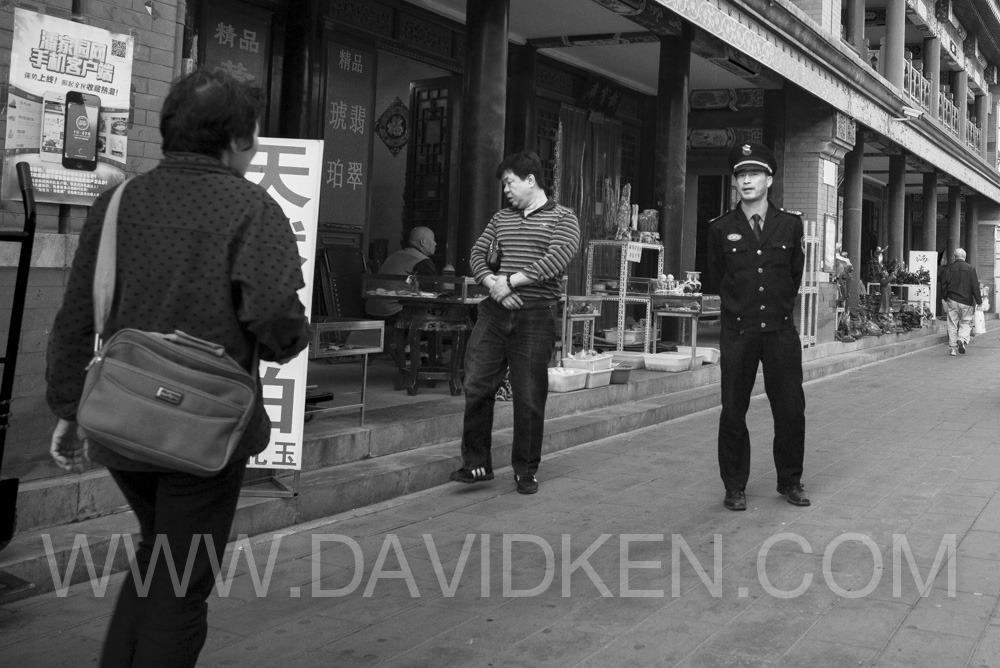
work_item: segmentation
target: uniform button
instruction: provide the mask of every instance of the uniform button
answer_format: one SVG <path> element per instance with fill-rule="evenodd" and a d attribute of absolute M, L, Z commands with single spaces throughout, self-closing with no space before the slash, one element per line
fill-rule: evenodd
<path fill-rule="evenodd" d="M 762 251 L 760 250 L 758 250 L 757 253 L 758 255 L 762 255 Z"/>
<path fill-rule="evenodd" d="M 759 288 L 759 292 L 763 292 L 764 291 L 764 287 L 762 286 L 760 287 Z"/>
<path fill-rule="evenodd" d="M 737 321 L 740 321 L 741 319 L 741 317 L 737 317 Z"/>
<path fill-rule="evenodd" d="M 765 327 L 765 323 L 761 323 L 761 327 L 763 328 Z"/>
<path fill-rule="evenodd" d="M 763 305 L 761 305 L 760 308 L 760 310 L 765 310 L 765 306 Z"/>
<path fill-rule="evenodd" d="M 759 268 L 758 271 L 758 273 L 763 273 L 763 269 L 761 268 Z"/>

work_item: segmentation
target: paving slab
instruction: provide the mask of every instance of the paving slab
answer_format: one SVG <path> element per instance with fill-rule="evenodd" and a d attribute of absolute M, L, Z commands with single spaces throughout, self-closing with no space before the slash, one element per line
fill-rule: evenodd
<path fill-rule="evenodd" d="M 767 667 L 991 668 L 1000 662 L 1000 385 L 1000 330 L 981 336 L 965 357 L 951 358 L 938 345 L 807 382 L 807 438 L 804 482 L 814 504 L 794 508 L 775 493 L 770 441 L 774 433 L 766 397 L 754 397 L 748 419 L 754 448 L 747 512 L 733 513 L 723 508 L 715 446 L 719 409 L 715 408 L 545 456 L 539 474 L 541 489 L 535 496 L 516 495 L 509 467 L 491 483 L 437 487 L 257 536 L 227 548 L 223 579 L 233 558 L 239 560 L 210 600 L 210 635 L 198 666 L 423 667 L 557 666 L 570 668 Z M 75 666 L 94 663 L 121 578 L 109 576 L 102 597 L 94 592 L 99 583 L 83 583 L 0 607 L 0 647 L 4 665 Z M 311 484 L 335 487 L 352 482 L 334 476 Z M 609 410 L 609 419 L 618 420 L 629 411 Z"/>

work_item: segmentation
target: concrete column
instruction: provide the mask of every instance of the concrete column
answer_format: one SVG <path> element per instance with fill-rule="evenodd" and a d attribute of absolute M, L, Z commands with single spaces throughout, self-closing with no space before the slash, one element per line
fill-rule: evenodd
<path fill-rule="evenodd" d="M 948 227 L 947 252 L 948 260 L 950 261 L 955 249 L 961 246 L 961 214 L 962 210 L 961 193 L 961 187 L 956 185 L 949 186 L 948 193 Z"/>
<path fill-rule="evenodd" d="M 965 145 L 966 132 L 968 120 L 967 100 L 968 92 L 968 78 L 967 73 L 963 70 L 952 72 L 952 90 L 954 94 L 954 103 L 958 110 L 958 136 L 960 141 L 963 146 Z"/>
<path fill-rule="evenodd" d="M 923 73 L 930 83 L 929 115 L 936 119 L 940 116 L 939 103 L 939 96 L 941 89 L 941 70 L 940 66 L 941 54 L 939 37 L 924 39 L 923 62 Z"/>
<path fill-rule="evenodd" d="M 980 281 L 989 288 L 990 309 L 993 313 L 1000 311 L 998 303 L 997 286 L 995 278 L 996 272 L 993 248 L 994 243 L 995 229 L 1000 223 L 1000 204 L 986 197 L 978 197 L 977 214 L 977 226 L 980 232 L 978 247 L 983 248 L 983 262 L 978 262 L 978 258 L 975 264 Z"/>
<path fill-rule="evenodd" d="M 864 143 L 859 135 L 853 150 L 847 153 L 845 158 L 843 239 L 842 246 L 844 251 L 854 267 L 855 277 L 861 279 L 860 273 L 862 264 L 861 249 L 863 188 L 863 180 L 864 172 L 863 165 Z"/>
<path fill-rule="evenodd" d="M 462 181 L 460 188 L 456 262 L 456 271 L 467 274 L 470 249 L 500 204 L 501 189 L 495 175 L 496 167 L 503 158 L 507 83 L 509 0 L 479 0 L 467 3 L 466 28 L 466 58 L 463 97 L 462 128 L 463 137 L 460 155 L 460 170 Z"/>
<path fill-rule="evenodd" d="M 846 0 L 846 18 L 845 25 L 847 41 L 856 49 L 861 56 L 863 60 L 867 60 L 867 55 L 864 42 L 865 38 L 864 29 L 865 0 Z"/>
<path fill-rule="evenodd" d="M 675 275 L 694 266 L 692 261 L 689 267 L 682 266 L 682 252 L 684 241 L 684 226 L 687 149 L 690 60 L 693 31 L 690 24 L 685 23 L 680 36 L 661 37 L 659 53 L 658 90 L 656 101 L 656 153 L 654 167 L 654 195 L 660 214 L 660 235 L 664 245 L 664 271 Z M 690 246 L 694 247 L 696 221 L 692 220 Z"/>
<path fill-rule="evenodd" d="M 882 52 L 884 63 L 881 74 L 897 89 L 902 90 L 903 84 L 906 13 L 906 0 L 886 0 L 886 32 Z"/>
<path fill-rule="evenodd" d="M 889 155 L 888 199 L 887 259 L 892 258 L 902 262 L 906 260 L 903 251 L 905 211 L 905 181 L 906 163 L 905 154 Z"/>
<path fill-rule="evenodd" d="M 976 100 L 975 107 L 977 120 L 980 130 L 980 142 L 978 148 L 980 155 L 985 158 L 988 153 L 988 144 L 989 138 L 988 125 L 990 117 L 989 102 L 989 94 L 976 95 Z"/>
<path fill-rule="evenodd" d="M 963 247 L 967 252 L 967 261 L 975 267 L 977 263 L 978 255 L 978 230 L 979 208 L 980 196 L 976 195 L 972 195 L 967 198 L 966 205 L 966 223 L 964 229 L 964 239 Z"/>
<path fill-rule="evenodd" d="M 937 171 L 923 173 L 922 208 L 923 227 L 922 244 L 917 250 L 924 250 L 937 252 L 937 207 L 938 199 L 937 195 L 938 177 Z"/>

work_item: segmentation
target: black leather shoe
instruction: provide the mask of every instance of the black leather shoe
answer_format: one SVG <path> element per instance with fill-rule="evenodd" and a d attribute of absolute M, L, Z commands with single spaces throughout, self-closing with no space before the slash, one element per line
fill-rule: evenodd
<path fill-rule="evenodd" d="M 538 483 L 533 475 L 526 474 L 524 475 L 517 475 L 515 476 L 517 488 L 517 492 L 521 494 L 535 494 L 538 490 Z"/>
<path fill-rule="evenodd" d="M 485 467 L 477 467 L 472 469 L 463 468 L 455 471 L 450 474 L 451 481 L 469 484 L 477 482 L 494 480 L 494 473 Z"/>
<path fill-rule="evenodd" d="M 724 502 L 725 507 L 734 511 L 742 511 L 747 509 L 745 494 L 743 490 L 727 490 Z"/>
<path fill-rule="evenodd" d="M 786 487 L 778 486 L 777 489 L 778 493 L 785 497 L 789 503 L 799 506 L 809 506 L 811 503 L 802 485 L 798 483 Z"/>

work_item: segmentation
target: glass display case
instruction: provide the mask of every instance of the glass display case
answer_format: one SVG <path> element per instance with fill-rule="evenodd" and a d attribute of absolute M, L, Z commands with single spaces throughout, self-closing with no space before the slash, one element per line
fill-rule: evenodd
<path fill-rule="evenodd" d="M 309 413 L 338 413 L 359 411 L 359 425 L 363 425 L 367 382 L 368 355 L 382 353 L 384 338 L 384 322 L 380 320 L 370 320 L 347 318 L 327 317 L 313 323 L 313 334 L 309 349 L 309 359 L 329 362 L 358 356 L 362 364 L 362 383 L 359 403 L 327 408 L 313 408 Z"/>

